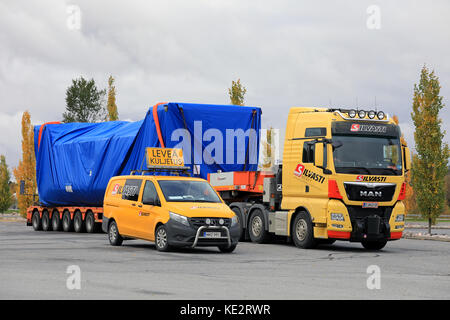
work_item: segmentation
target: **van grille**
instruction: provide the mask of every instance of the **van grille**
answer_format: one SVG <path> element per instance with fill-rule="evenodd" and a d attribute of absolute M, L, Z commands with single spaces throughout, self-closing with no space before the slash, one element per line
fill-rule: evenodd
<path fill-rule="evenodd" d="M 190 224 L 196 229 L 197 229 L 202 226 L 207 226 L 206 221 L 206 219 L 210 219 L 211 221 L 210 226 L 221 226 L 219 222 L 220 219 L 222 219 L 225 221 L 224 222 L 223 226 L 228 227 L 230 227 L 230 220 L 229 218 L 213 218 L 202 217 L 198 218 L 189 218 Z"/>

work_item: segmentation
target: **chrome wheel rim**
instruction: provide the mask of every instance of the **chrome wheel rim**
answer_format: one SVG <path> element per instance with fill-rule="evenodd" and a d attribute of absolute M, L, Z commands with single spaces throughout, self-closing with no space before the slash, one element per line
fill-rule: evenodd
<path fill-rule="evenodd" d="M 298 240 L 302 241 L 306 238 L 307 230 L 307 225 L 305 220 L 301 219 L 297 221 L 296 228 L 296 235 Z"/>
<path fill-rule="evenodd" d="M 115 224 L 112 224 L 110 227 L 109 237 L 111 242 L 115 242 L 116 238 L 117 228 Z"/>
<path fill-rule="evenodd" d="M 157 237 L 156 242 L 158 247 L 160 248 L 164 248 L 166 246 L 167 242 L 167 236 L 166 231 L 162 228 L 160 228 L 157 233 Z"/>
<path fill-rule="evenodd" d="M 252 232 L 257 238 L 260 234 L 262 229 L 262 220 L 259 216 L 255 216 L 252 221 Z"/>

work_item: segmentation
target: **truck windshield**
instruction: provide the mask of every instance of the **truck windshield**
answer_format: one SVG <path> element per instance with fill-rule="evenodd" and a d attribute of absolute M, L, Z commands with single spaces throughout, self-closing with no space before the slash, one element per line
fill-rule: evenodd
<path fill-rule="evenodd" d="M 160 180 L 158 182 L 160 186 L 164 196 L 167 202 L 200 202 L 219 203 L 222 201 L 220 199 L 209 183 L 202 181 L 173 180 Z"/>
<path fill-rule="evenodd" d="M 398 138 L 363 136 L 335 135 L 333 138 L 333 156 L 336 173 L 362 174 L 377 175 L 402 175 L 402 161 L 400 144 Z"/>

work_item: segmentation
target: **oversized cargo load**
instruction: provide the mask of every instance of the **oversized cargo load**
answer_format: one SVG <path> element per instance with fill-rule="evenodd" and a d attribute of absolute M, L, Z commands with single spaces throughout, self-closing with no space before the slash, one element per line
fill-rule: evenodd
<path fill-rule="evenodd" d="M 129 174 L 133 170 L 145 169 L 145 147 L 153 147 L 182 148 L 186 166 L 191 167 L 190 174 L 207 179 L 207 173 L 249 170 L 256 170 L 259 150 L 259 132 L 261 125 L 261 109 L 257 107 L 176 103 L 163 103 L 149 109 L 144 120 L 133 122 L 120 121 L 97 123 L 84 123 L 50 124 L 34 127 L 37 181 L 40 203 L 45 206 L 101 206 L 108 181 L 112 176 Z"/>

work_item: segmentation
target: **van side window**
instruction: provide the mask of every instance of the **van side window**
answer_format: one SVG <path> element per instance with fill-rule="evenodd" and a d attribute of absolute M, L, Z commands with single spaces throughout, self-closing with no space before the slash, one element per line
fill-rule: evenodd
<path fill-rule="evenodd" d="M 143 193 L 142 199 L 142 203 L 144 204 L 155 205 L 158 203 L 159 203 L 159 198 L 155 187 L 152 181 L 146 181 Z"/>
<path fill-rule="evenodd" d="M 127 179 L 123 188 L 122 195 L 122 199 L 132 201 L 137 201 L 138 199 L 139 194 L 142 181 L 143 180 L 137 179 Z"/>
<path fill-rule="evenodd" d="M 303 149 L 303 162 L 306 163 L 314 163 L 315 144 L 311 142 L 304 142 Z"/>

